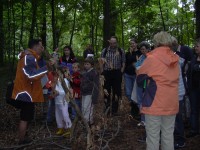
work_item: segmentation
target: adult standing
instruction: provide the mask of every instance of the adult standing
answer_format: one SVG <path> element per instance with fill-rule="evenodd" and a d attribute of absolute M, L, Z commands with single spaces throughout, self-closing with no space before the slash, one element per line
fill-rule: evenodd
<path fill-rule="evenodd" d="M 175 139 L 174 143 L 175 149 L 181 148 L 185 147 L 185 142 L 184 125 L 183 118 L 182 114 L 184 110 L 184 105 L 185 101 L 184 97 L 186 89 L 187 91 L 189 90 L 187 85 L 186 82 L 186 74 L 188 71 L 187 69 L 186 71 L 187 66 L 191 60 L 193 56 L 192 50 L 191 48 L 187 46 L 179 45 L 177 39 L 174 37 L 172 37 L 173 43 L 173 49 L 180 58 L 179 61 L 180 66 L 181 70 L 181 73 L 179 77 L 179 111 L 176 116 L 175 124 L 175 128 L 174 133 Z"/>
<path fill-rule="evenodd" d="M 194 137 L 198 135 L 199 135 L 199 122 L 200 104 L 200 68 L 200 39 L 197 39 L 195 45 L 195 55 L 193 59 L 192 59 L 190 64 L 189 67 L 188 77 L 190 101 L 191 109 L 191 113 L 190 117 L 191 121 L 191 130 L 187 137 Z"/>
<path fill-rule="evenodd" d="M 25 137 L 26 132 L 28 125 L 28 121 L 31 121 L 34 117 L 34 103 L 37 102 L 43 102 L 44 100 L 41 83 L 41 79 L 47 72 L 47 66 L 45 66 L 41 68 L 39 68 L 38 63 L 37 63 L 40 58 L 41 53 L 44 49 L 41 41 L 37 39 L 34 39 L 29 41 L 28 46 L 30 48 L 20 53 L 18 56 L 19 59 L 17 67 L 16 76 L 14 83 L 14 87 L 12 95 L 12 98 L 20 103 L 20 109 L 21 109 L 20 113 L 19 134 L 19 144 L 23 144 L 28 143 L 31 141 L 27 139 L 25 139 Z"/>
<path fill-rule="evenodd" d="M 72 64 L 76 62 L 77 61 L 71 46 L 66 46 L 63 48 L 64 52 L 62 57 L 60 57 L 59 63 L 68 67 L 71 75 L 72 73 Z"/>
<path fill-rule="evenodd" d="M 125 93 L 130 103 L 131 109 L 131 115 L 137 117 L 139 113 L 139 110 L 136 103 L 134 103 L 131 99 L 131 95 L 133 88 L 136 77 L 136 71 L 134 65 L 135 64 L 142 53 L 137 48 L 137 43 L 136 39 L 131 39 L 130 42 L 130 47 L 126 53 L 126 60 L 124 73 L 125 89 Z"/>
<path fill-rule="evenodd" d="M 84 59 L 88 57 L 94 57 L 94 52 L 93 47 L 90 43 L 84 51 L 83 54 Z"/>
<path fill-rule="evenodd" d="M 125 55 L 124 51 L 120 48 L 118 47 L 117 38 L 118 37 L 112 36 L 109 41 L 109 47 L 103 49 L 101 55 L 101 57 L 104 61 L 103 71 L 102 74 L 103 74 L 105 79 L 104 88 L 105 94 L 104 99 L 105 97 L 105 101 L 106 111 L 109 107 L 112 111 L 112 114 L 116 114 L 118 110 L 119 100 L 121 97 L 121 91 L 122 75 L 124 71 L 125 65 Z M 110 108 L 110 105 L 112 105 L 112 108 Z M 112 95 L 111 93 L 112 91 Z"/>
<path fill-rule="evenodd" d="M 179 57 L 171 50 L 172 44 L 172 39 L 171 35 L 166 32 L 162 31 L 154 35 L 153 41 L 155 46 L 155 49 L 147 54 L 147 58 L 146 59 L 138 71 L 137 82 L 139 86 L 145 88 L 142 103 L 141 113 L 145 114 L 145 121 L 146 125 L 145 125 L 147 137 L 146 141 L 147 145 L 147 150 L 159 150 L 159 143 L 161 140 L 161 149 L 166 150 L 174 150 L 174 137 L 173 135 L 175 123 L 175 117 L 178 111 L 178 94 L 179 72 L 180 74 L 179 67 L 179 61 L 178 63 Z"/>

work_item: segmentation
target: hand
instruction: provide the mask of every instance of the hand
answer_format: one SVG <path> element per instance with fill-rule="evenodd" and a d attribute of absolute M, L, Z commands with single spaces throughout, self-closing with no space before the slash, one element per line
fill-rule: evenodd
<path fill-rule="evenodd" d="M 49 60 L 49 65 L 53 66 L 56 62 L 57 61 L 53 58 L 52 58 L 50 59 Z"/>

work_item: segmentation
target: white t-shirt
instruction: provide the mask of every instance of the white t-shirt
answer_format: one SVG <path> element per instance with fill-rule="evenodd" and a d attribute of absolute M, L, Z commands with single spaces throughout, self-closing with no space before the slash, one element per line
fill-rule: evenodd
<path fill-rule="evenodd" d="M 58 91 L 59 94 L 55 97 L 55 104 L 64 104 L 68 101 L 66 101 L 64 89 L 63 89 L 60 81 L 59 79 L 56 85 L 55 90 Z M 65 78 L 64 77 L 65 84 L 66 82 L 67 87 L 69 87 L 69 81 Z"/>

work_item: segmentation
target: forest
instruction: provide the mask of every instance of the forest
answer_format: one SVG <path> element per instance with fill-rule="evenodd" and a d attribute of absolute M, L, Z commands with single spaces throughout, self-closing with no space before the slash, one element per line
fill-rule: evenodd
<path fill-rule="evenodd" d="M 199 10 L 200 4 L 199 0 L 135 0 L 77 0 L 73 1 L 67 0 L 1 0 L 0 9 L 0 63 L 2 64 L 8 61 L 12 61 L 18 52 L 26 48 L 29 39 L 34 38 L 41 38 L 45 49 L 51 52 L 57 47 L 60 47 L 60 54 L 64 45 L 71 45 L 76 55 L 82 55 L 82 53 L 88 44 L 92 44 L 97 55 L 101 52 L 102 48 L 106 46 L 109 43 L 107 41 L 111 35 L 115 35 L 118 37 L 120 47 L 127 49 L 129 44 L 129 38 L 134 37 L 140 42 L 145 40 L 151 42 L 152 36 L 157 32 L 163 30 L 168 31 L 178 39 L 179 43 L 191 46 L 193 46 L 193 40 L 200 36 L 200 19 Z"/>
<path fill-rule="evenodd" d="M 93 46 L 95 53 L 95 57 L 99 57 L 104 47 L 108 46 L 108 41 L 110 37 L 114 35 L 118 37 L 118 43 L 120 47 L 126 51 L 130 47 L 130 38 L 135 38 L 138 42 L 147 41 L 152 45 L 152 39 L 154 34 L 160 31 L 166 31 L 178 39 L 179 44 L 188 46 L 193 48 L 195 39 L 200 38 L 200 0 L 1 0 L 0 5 L 0 74 L 1 78 L 0 83 L 0 129 L 1 133 L 0 138 L 0 149 L 89 149 L 100 149 L 141 150 L 145 149 L 146 144 L 137 142 L 137 138 L 141 136 L 144 132 L 144 128 L 136 127 L 139 121 L 129 116 L 129 104 L 123 91 L 122 94 L 122 100 L 124 100 L 120 106 L 120 115 L 113 117 L 104 116 L 102 112 L 104 103 L 103 100 L 103 90 L 99 89 L 101 93 L 99 99 L 100 103 L 94 113 L 96 117 L 95 121 L 97 122 L 96 128 L 90 130 L 81 121 L 77 121 L 74 129 L 73 138 L 65 138 L 54 135 L 56 123 L 50 126 L 44 123 L 44 112 L 46 109 L 43 105 L 37 104 L 36 109 L 35 120 L 31 123 L 29 131 L 31 136 L 34 140 L 33 144 L 18 146 L 16 139 L 16 134 L 18 126 L 19 114 L 19 110 L 7 105 L 5 101 L 6 86 L 8 81 L 14 79 L 17 60 L 17 54 L 28 47 L 28 42 L 30 39 L 37 38 L 41 39 L 45 50 L 51 53 L 57 48 L 59 49 L 58 53 L 62 56 L 64 46 L 68 45 L 72 47 L 76 57 L 82 61 L 83 53 L 89 43 Z M 187 146 L 182 150 L 199 150 L 199 137 L 195 139 L 187 139 Z M 188 127 L 186 124 L 186 132 L 188 132 Z M 86 136 L 86 131 L 90 136 Z"/>

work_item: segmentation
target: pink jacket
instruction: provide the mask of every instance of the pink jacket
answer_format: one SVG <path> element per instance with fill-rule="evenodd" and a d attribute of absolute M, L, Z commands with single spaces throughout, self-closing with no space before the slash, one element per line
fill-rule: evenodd
<path fill-rule="evenodd" d="M 147 54 L 147 58 L 146 59 L 141 67 L 138 72 L 137 82 L 140 87 L 144 87 L 145 88 L 143 97 L 142 102 L 142 107 L 141 112 L 145 114 L 154 115 L 173 115 L 177 113 L 178 111 L 178 91 L 179 73 L 179 68 L 178 63 L 179 57 L 168 47 L 158 47 L 152 51 Z"/>

